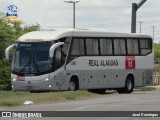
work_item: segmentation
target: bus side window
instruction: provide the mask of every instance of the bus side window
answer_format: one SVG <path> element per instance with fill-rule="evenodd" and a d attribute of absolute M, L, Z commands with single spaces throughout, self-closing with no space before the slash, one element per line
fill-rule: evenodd
<path fill-rule="evenodd" d="M 149 39 L 141 39 L 140 41 L 140 45 L 141 55 L 146 55 L 150 53 L 151 53 L 152 49 L 152 47 L 151 40 Z"/>
<path fill-rule="evenodd" d="M 87 55 L 99 55 L 98 43 L 98 39 L 88 39 L 87 37 L 86 42 L 86 51 Z"/>
<path fill-rule="evenodd" d="M 128 55 L 139 55 L 139 50 L 138 43 L 138 39 L 127 39 L 127 45 Z"/>
<path fill-rule="evenodd" d="M 100 47 L 101 55 L 113 55 L 112 41 L 111 39 L 100 39 Z"/>
<path fill-rule="evenodd" d="M 56 70 L 62 66 L 64 64 L 63 53 L 62 49 L 59 47 L 57 48 L 56 49 L 54 55 L 53 66 L 54 64 L 54 70 Z"/>
<path fill-rule="evenodd" d="M 81 56 L 85 55 L 84 44 L 84 39 L 80 39 L 77 38 L 73 39 L 73 41 L 71 53 L 71 59 L 73 59 L 79 56 Z"/>
<path fill-rule="evenodd" d="M 125 43 L 125 39 L 114 39 L 114 51 L 115 55 L 126 55 L 126 50 Z"/>

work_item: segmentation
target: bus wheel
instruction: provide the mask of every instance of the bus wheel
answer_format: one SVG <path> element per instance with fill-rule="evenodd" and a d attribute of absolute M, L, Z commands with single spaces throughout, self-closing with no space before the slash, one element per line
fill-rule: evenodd
<path fill-rule="evenodd" d="M 78 90 L 78 80 L 74 78 L 70 80 L 69 85 L 69 90 L 72 91 Z"/>
<path fill-rule="evenodd" d="M 133 82 L 132 77 L 127 77 L 127 79 L 125 85 L 124 91 L 125 93 L 129 93 L 133 92 L 134 83 Z"/>
<path fill-rule="evenodd" d="M 69 86 L 69 90 L 74 91 L 76 90 L 76 86 L 74 81 L 70 81 Z"/>
<path fill-rule="evenodd" d="M 125 86 L 126 87 L 117 89 L 117 92 L 120 93 L 129 93 L 133 92 L 134 85 L 132 77 L 127 77 L 126 81 Z"/>

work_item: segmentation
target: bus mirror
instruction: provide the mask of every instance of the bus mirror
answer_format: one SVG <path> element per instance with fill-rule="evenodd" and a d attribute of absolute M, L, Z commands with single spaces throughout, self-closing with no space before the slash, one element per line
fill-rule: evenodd
<path fill-rule="evenodd" d="M 9 59 L 9 51 L 16 45 L 14 44 L 13 44 L 8 47 L 7 48 L 5 51 L 5 55 L 6 59 Z"/>
<path fill-rule="evenodd" d="M 64 42 L 60 42 L 53 44 L 50 48 L 49 53 L 49 57 L 52 58 L 53 58 L 53 56 L 55 49 L 59 46 L 64 44 Z"/>

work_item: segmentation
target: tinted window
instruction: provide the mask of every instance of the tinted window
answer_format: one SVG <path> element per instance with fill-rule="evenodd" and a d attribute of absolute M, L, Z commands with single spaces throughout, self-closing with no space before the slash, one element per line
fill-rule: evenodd
<path fill-rule="evenodd" d="M 86 39 L 86 51 L 87 55 L 99 55 L 98 44 L 98 39 Z"/>
<path fill-rule="evenodd" d="M 151 49 L 151 44 L 150 40 L 141 39 L 140 42 L 140 48 L 145 49 Z"/>
<path fill-rule="evenodd" d="M 112 47 L 112 40 L 110 39 L 100 39 L 100 45 L 101 55 L 112 55 L 113 54 Z"/>
<path fill-rule="evenodd" d="M 114 51 L 115 55 L 125 55 L 126 54 L 126 50 L 125 47 L 126 49 L 125 44 L 125 40 L 123 39 L 114 39 Z"/>
<path fill-rule="evenodd" d="M 71 55 L 85 55 L 84 44 L 84 39 L 74 39 L 73 42 L 72 48 Z"/>
<path fill-rule="evenodd" d="M 48 43 L 44 42 L 42 43 L 17 43 L 15 47 L 15 50 L 13 60 L 13 71 L 16 72 L 31 74 L 34 73 L 41 73 L 46 72 L 50 70 L 51 70 L 51 62 L 49 58 L 49 50 L 51 46 L 51 43 Z"/>
<path fill-rule="evenodd" d="M 128 55 L 139 55 L 139 49 L 138 40 L 136 39 L 127 39 L 127 45 Z"/>
<path fill-rule="evenodd" d="M 36 53 L 35 56 L 36 61 L 48 61 L 49 57 L 49 49 L 51 45 L 49 44 L 38 44 L 34 47 L 36 47 L 35 52 Z"/>
<path fill-rule="evenodd" d="M 152 50 L 152 47 L 151 40 L 147 39 L 141 39 L 140 42 L 141 55 L 145 55 L 149 54 Z"/>
<path fill-rule="evenodd" d="M 55 59 L 54 60 L 54 66 L 55 68 L 54 69 L 56 70 L 62 66 L 62 55 L 61 48 L 59 47 L 57 48 L 56 49 L 54 55 Z"/>

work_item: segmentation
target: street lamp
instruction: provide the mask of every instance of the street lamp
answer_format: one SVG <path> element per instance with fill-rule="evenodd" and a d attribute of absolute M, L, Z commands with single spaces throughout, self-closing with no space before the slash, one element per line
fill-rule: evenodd
<path fill-rule="evenodd" d="M 69 3 L 73 3 L 73 28 L 75 28 L 75 4 L 79 2 L 81 0 L 64 0 L 64 2 Z"/>
<path fill-rule="evenodd" d="M 131 26 L 131 33 L 136 33 L 136 17 L 138 9 L 148 0 L 141 0 L 141 2 L 137 4 L 138 3 L 132 3 L 132 13 Z"/>

